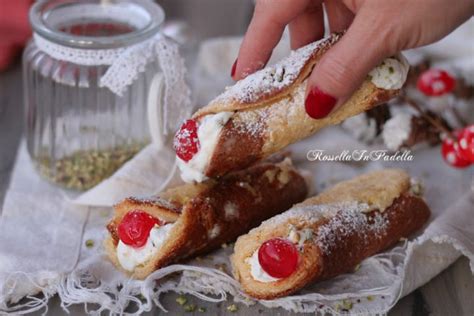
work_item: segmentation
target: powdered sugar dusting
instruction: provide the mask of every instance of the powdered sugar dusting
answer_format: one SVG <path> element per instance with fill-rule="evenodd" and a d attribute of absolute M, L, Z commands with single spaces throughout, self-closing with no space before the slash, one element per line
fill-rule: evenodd
<path fill-rule="evenodd" d="M 268 115 L 265 109 L 260 109 L 256 111 L 240 111 L 238 119 L 234 119 L 234 123 L 236 131 L 243 134 L 252 136 L 256 138 L 260 136 L 264 129 L 265 125 L 264 121 Z"/>
<path fill-rule="evenodd" d="M 291 220 L 296 220 L 301 223 L 310 225 L 324 218 L 330 218 L 334 216 L 339 212 L 343 210 L 350 210 L 361 213 L 361 214 L 369 208 L 369 205 L 364 203 L 350 202 L 340 202 L 340 203 L 312 205 L 297 205 L 285 212 L 267 220 L 262 223 L 261 227 L 266 226 L 274 227 L 285 223 Z"/>
<path fill-rule="evenodd" d="M 338 242 L 350 236 L 357 234 L 364 236 L 376 236 L 380 238 L 385 234 L 388 221 L 387 216 L 377 211 L 372 218 L 368 216 L 356 209 L 346 208 L 337 213 L 337 215 L 331 218 L 329 222 L 319 227 L 315 239 L 315 241 L 324 253 L 330 253 L 335 247 Z M 362 238 L 363 242 L 368 242 L 370 238 Z"/>
<path fill-rule="evenodd" d="M 267 67 L 248 76 L 227 89 L 226 91 L 210 103 L 218 102 L 221 103 L 233 100 L 243 103 L 252 103 L 257 101 L 264 96 L 281 90 L 291 85 L 297 78 L 308 59 L 320 49 L 327 46 L 331 45 L 339 39 L 341 35 L 335 34 L 328 37 L 310 44 L 292 52 L 289 56 L 272 66 Z"/>
<path fill-rule="evenodd" d="M 355 202 L 344 202 L 331 204 L 315 205 L 308 205 L 296 206 L 287 211 L 268 220 L 263 222 L 259 229 L 263 227 L 275 227 L 286 223 L 291 220 L 293 225 L 301 224 L 304 228 L 310 226 L 323 219 L 330 219 L 326 223 L 322 225 L 316 230 L 312 240 L 326 253 L 330 252 L 339 240 L 343 239 L 355 232 L 360 234 L 373 236 L 374 235 L 382 237 L 386 230 L 388 222 L 386 214 L 377 212 L 370 216 L 366 212 L 372 208 L 366 203 Z"/>

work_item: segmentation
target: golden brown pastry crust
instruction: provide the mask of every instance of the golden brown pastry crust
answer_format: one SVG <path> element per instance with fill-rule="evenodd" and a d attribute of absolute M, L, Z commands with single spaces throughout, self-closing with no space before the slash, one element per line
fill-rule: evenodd
<path fill-rule="evenodd" d="M 115 207 L 115 216 L 107 227 L 110 233 L 105 243 L 108 256 L 117 267 L 122 270 L 116 255 L 116 246 L 118 242 L 117 227 L 124 215 L 131 210 L 141 210 L 161 219 L 174 223 L 168 239 L 155 256 L 143 265 L 136 268 L 132 273 L 125 271 L 136 278 L 143 279 L 155 270 L 172 263 L 218 248 L 223 244 L 234 240 L 241 234 L 258 225 L 264 220 L 287 209 L 296 203 L 304 199 L 307 193 L 307 187 L 304 179 L 292 165 L 290 160 L 288 158 L 278 163 L 262 162 L 245 170 L 229 174 L 218 180 L 209 180 L 200 184 L 189 184 L 166 191 L 156 198 L 148 199 L 127 198 Z"/>
<path fill-rule="evenodd" d="M 215 177 L 225 175 L 228 171 L 244 168 L 257 161 L 282 149 L 292 143 L 309 136 L 324 127 L 337 124 L 350 117 L 365 111 L 396 96 L 400 90 L 386 90 L 378 88 L 367 78 L 359 89 L 340 107 L 325 118 L 317 120 L 310 118 L 306 113 L 304 106 L 306 79 L 325 52 L 341 38 L 342 34 L 334 34 L 319 42 L 302 49 L 307 51 L 293 53 L 301 59 L 289 57 L 292 62 L 282 62 L 281 66 L 270 67 L 249 76 L 229 89 L 206 106 L 195 113 L 193 117 L 198 120 L 206 115 L 229 111 L 234 113 L 223 129 L 221 135 L 204 173 L 209 177 Z M 298 71 L 293 70 L 286 83 L 283 76 L 290 71 L 284 67 L 294 67 Z M 261 89 L 251 87 L 254 79 L 256 86 L 263 85 Z M 281 84 L 271 85 L 277 80 L 282 80 Z M 262 81 L 269 81 L 269 84 L 262 84 Z M 278 70 L 284 75 L 278 75 Z"/>
<path fill-rule="evenodd" d="M 259 227 L 238 238 L 231 259 L 235 278 L 239 281 L 247 294 L 257 299 L 272 299 L 288 295 L 297 291 L 310 283 L 330 278 L 343 273 L 351 272 L 362 260 L 393 245 L 403 237 L 407 237 L 424 225 L 430 216 L 429 208 L 421 198 L 410 194 L 406 186 L 407 174 L 398 170 L 386 170 L 367 174 L 339 184 L 316 197 L 307 200 L 297 205 L 293 209 L 300 207 L 308 207 L 301 216 L 288 216 L 284 213 L 264 223 Z M 260 246 L 266 240 L 277 237 L 288 238 L 290 226 L 299 231 L 310 228 L 313 232 L 312 240 L 304 242 L 300 252 L 298 268 L 290 277 L 267 283 L 257 281 L 251 276 L 249 264 L 245 262 Z M 315 216 L 314 220 L 309 220 L 303 216 L 314 216 L 318 205 L 348 201 L 344 198 L 353 195 L 357 202 L 367 203 L 376 200 L 376 204 L 383 201 L 392 201 L 382 212 L 377 209 L 364 213 L 348 214 L 342 209 L 329 216 Z M 385 182 L 384 177 L 395 176 L 393 181 Z M 375 197 L 379 195 L 384 197 L 379 200 Z M 281 216 L 283 221 L 276 220 Z M 353 189 L 359 189 L 359 194 Z M 359 222 L 358 227 L 354 222 Z"/>

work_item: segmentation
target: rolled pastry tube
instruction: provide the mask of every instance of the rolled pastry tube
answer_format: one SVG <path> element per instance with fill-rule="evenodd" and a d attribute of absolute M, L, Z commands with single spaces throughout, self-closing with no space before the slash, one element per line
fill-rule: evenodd
<path fill-rule="evenodd" d="M 289 210 L 262 223 L 259 227 L 252 229 L 249 233 L 238 238 L 231 259 L 234 276 L 241 284 L 244 291 L 249 295 L 258 299 L 273 299 L 291 294 L 314 282 L 325 280 L 344 273 L 351 273 L 362 260 L 396 244 L 400 239 L 409 236 L 421 228 L 427 221 L 431 213 L 423 199 L 411 190 L 410 177 L 403 170 L 388 169 L 368 173 L 340 183 L 320 194 L 294 206 Z M 276 253 L 276 257 L 269 259 L 268 255 Z"/>
<path fill-rule="evenodd" d="M 187 182 L 200 182 L 206 179 L 221 176 L 232 170 L 242 169 L 261 159 L 266 157 L 297 141 L 309 136 L 326 126 L 338 124 L 344 120 L 374 107 L 389 100 L 398 94 L 406 79 L 409 67 L 404 57 L 400 55 L 388 58 L 370 72 L 365 81 L 347 101 L 323 119 L 313 119 L 307 115 L 304 104 L 307 79 L 314 67 L 327 50 L 341 38 L 342 34 L 333 34 L 328 37 L 292 52 L 287 58 L 272 66 L 267 67 L 239 81 L 194 114 L 190 120 L 186 121 L 176 135 L 174 144 L 177 154 L 177 159 L 183 180 Z"/>
<path fill-rule="evenodd" d="M 269 218 L 285 210 L 304 199 L 307 194 L 307 185 L 305 179 L 293 166 L 289 157 L 272 158 L 271 160 L 265 160 L 243 170 L 231 173 L 217 180 L 212 179 L 198 184 L 187 184 L 167 190 L 155 197 L 147 198 L 127 198 L 115 206 L 114 216 L 107 226 L 109 236 L 104 243 L 109 258 L 118 268 L 135 278 L 142 279 L 161 267 L 199 255 L 220 247 L 224 243 L 233 241 L 239 236 Z"/>

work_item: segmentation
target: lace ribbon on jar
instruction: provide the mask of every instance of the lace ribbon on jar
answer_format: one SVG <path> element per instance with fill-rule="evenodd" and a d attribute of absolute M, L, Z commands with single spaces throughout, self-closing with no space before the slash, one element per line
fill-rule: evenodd
<path fill-rule="evenodd" d="M 155 143 L 162 144 L 167 136 L 174 132 L 181 121 L 191 114 L 190 90 L 185 81 L 186 70 L 184 60 L 180 57 L 178 46 L 173 40 L 161 34 L 155 36 L 143 42 L 126 47 L 107 49 L 91 49 L 67 47 L 50 41 L 36 33 L 33 36 L 36 45 L 42 51 L 55 59 L 86 66 L 93 66 L 106 65 L 110 67 L 100 79 L 99 86 L 107 88 L 120 97 L 145 68 L 152 58 L 158 58 L 159 64 L 163 72 L 164 90 L 163 103 L 160 111 L 153 111 L 161 116 L 150 120 L 150 129 Z M 160 135 L 153 135 L 158 131 Z"/>

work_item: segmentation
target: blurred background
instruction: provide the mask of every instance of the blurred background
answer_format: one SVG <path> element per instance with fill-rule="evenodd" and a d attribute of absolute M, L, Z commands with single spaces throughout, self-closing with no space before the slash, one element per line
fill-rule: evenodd
<path fill-rule="evenodd" d="M 163 28 L 167 33 L 177 37 L 187 50 L 204 39 L 212 37 L 240 35 L 244 33 L 250 20 L 253 9 L 253 0 L 201 0 L 197 1 L 183 0 L 159 0 L 157 1 L 161 5 L 166 13 L 166 22 Z M 31 31 L 28 20 L 28 10 L 34 0 L 0 0 L 0 71 L 4 71 L 18 59 L 22 49 L 31 35 Z"/>

